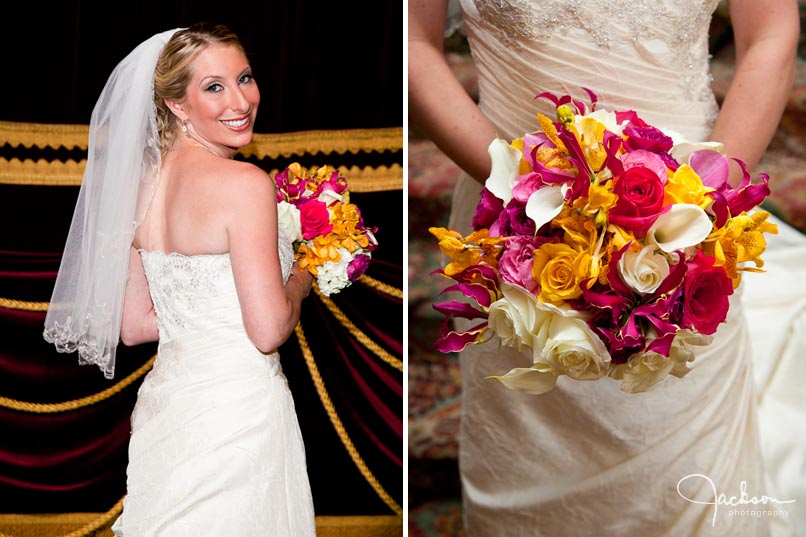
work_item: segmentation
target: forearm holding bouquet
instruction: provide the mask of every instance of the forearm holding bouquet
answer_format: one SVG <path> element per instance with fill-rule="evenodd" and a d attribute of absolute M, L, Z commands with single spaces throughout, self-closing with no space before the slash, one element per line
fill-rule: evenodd
<path fill-rule="evenodd" d="M 769 194 L 768 177 L 762 173 L 754 182 L 743 163 L 737 160 L 744 174 L 738 186 L 728 184 L 730 161 L 719 143 L 690 144 L 643 121 L 634 111 L 596 110 L 596 96 L 590 92 L 591 107 L 570 97 L 539 94 L 556 104 L 557 119 L 538 114 L 540 129 L 510 142 L 496 138 L 489 147 L 493 165 L 472 222 L 474 231 L 467 237 L 447 228 L 430 228 L 450 262 L 435 272 L 454 281 L 443 293 L 459 292 L 470 301 L 450 300 L 433 306 L 446 317 L 436 348 L 443 352 L 457 352 L 469 344 L 482 344 L 497 336 L 501 344 L 532 353 L 533 364 L 493 377 L 510 388 L 538 394 L 552 390 L 561 374 L 575 380 L 618 379 L 624 392 L 644 392 L 670 375 L 684 377 L 694 356 L 693 345 L 708 345 L 718 327 L 727 317 L 730 296 L 739 284 L 742 271 L 761 272 L 766 233 L 778 233 L 775 225 L 766 221 L 770 214 L 755 207 Z M 476 325 L 465 331 L 454 331 L 450 322 L 454 317 L 476 320 Z"/>
<path fill-rule="evenodd" d="M 331 166 L 315 167 L 308 169 L 294 163 L 275 175 L 277 194 L 279 227 L 294 243 L 295 258 L 300 268 L 308 270 L 314 277 L 319 291 L 326 296 L 338 293 L 356 281 L 368 268 L 372 252 L 378 245 L 374 233 L 377 228 L 370 228 L 365 225 L 359 208 L 350 202 L 347 179 Z"/>

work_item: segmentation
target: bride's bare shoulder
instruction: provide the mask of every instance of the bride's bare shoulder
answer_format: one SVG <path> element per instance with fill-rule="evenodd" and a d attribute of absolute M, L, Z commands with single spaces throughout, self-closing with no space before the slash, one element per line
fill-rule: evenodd
<path fill-rule="evenodd" d="M 216 159 L 203 169 L 204 180 L 210 193 L 220 202 L 225 203 L 237 201 L 239 205 L 248 204 L 264 205 L 268 203 L 275 203 L 275 192 L 274 183 L 270 175 L 257 165 L 243 161 L 227 159 Z"/>

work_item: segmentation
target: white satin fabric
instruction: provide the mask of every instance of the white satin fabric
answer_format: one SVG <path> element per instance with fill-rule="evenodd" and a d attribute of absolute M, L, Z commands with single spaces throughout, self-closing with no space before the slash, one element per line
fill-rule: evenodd
<path fill-rule="evenodd" d="M 728 321 L 719 328 L 712 345 L 697 355 L 690 374 L 682 379 L 670 377 L 649 392 L 631 395 L 621 392 L 616 381 L 575 382 L 562 376 L 554 390 L 538 397 L 514 391 L 484 377 L 531 365 L 530 357 L 494 343 L 469 347 L 460 354 L 463 394 L 460 458 L 465 525 L 469 536 L 724 536 L 793 535 L 793 523 L 806 505 L 804 490 L 804 368 L 796 363 L 803 359 L 806 294 L 806 274 L 796 264 L 806 258 L 806 239 L 783 230 L 791 246 L 779 253 L 775 236 L 765 257 L 769 274 L 749 274 L 732 300 Z M 537 129 L 536 111 L 554 116 L 551 102 L 533 97 L 544 91 L 588 101 L 584 86 L 598 95 L 600 108 L 636 110 L 646 121 L 694 141 L 706 140 L 717 111 L 708 73 L 708 25 L 717 1 L 595 0 L 545 0 L 536 2 L 460 0 L 466 30 L 478 71 L 481 108 L 499 129 L 499 136 L 510 139 Z M 468 232 L 482 185 L 462 176 L 455 190 L 450 226 Z M 745 489 L 747 502 L 765 497 L 799 502 L 713 506 L 717 495 L 740 498 Z M 752 311 L 748 325 L 742 308 Z"/>
<path fill-rule="evenodd" d="M 113 526 L 116 536 L 219 536 L 256 537 L 273 536 L 294 537 L 315 535 L 313 504 L 306 469 L 305 452 L 292 397 L 280 365 L 279 353 L 264 355 L 254 347 L 245 332 L 228 254 L 190 256 L 141 251 L 141 255 L 158 321 L 160 339 L 158 359 L 141 386 L 133 415 L 127 475 L 127 493 L 122 514 Z M 281 260 L 286 279 L 293 261 L 290 242 L 280 236 Z"/>

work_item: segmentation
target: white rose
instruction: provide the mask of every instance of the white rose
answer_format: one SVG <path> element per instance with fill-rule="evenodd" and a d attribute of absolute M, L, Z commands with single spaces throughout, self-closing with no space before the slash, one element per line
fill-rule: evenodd
<path fill-rule="evenodd" d="M 654 246 L 647 246 L 636 252 L 629 250 L 624 253 L 618 263 L 618 271 L 625 284 L 633 290 L 642 295 L 649 294 L 655 291 L 670 272 L 668 261 L 661 253 L 655 253 Z"/>
<path fill-rule="evenodd" d="M 535 296 L 522 287 L 503 283 L 502 290 L 503 297 L 490 305 L 488 320 L 488 326 L 499 338 L 504 345 L 516 348 L 521 351 L 528 349 L 536 349 L 535 344 L 540 342 L 542 326 L 553 315 L 541 305 Z"/>
<path fill-rule="evenodd" d="M 613 376 L 622 380 L 621 391 L 632 394 L 646 391 L 667 377 L 675 364 L 674 360 L 655 352 L 648 351 L 634 354 L 629 358 L 628 362 L 618 367 L 618 374 Z"/>
<path fill-rule="evenodd" d="M 670 357 L 673 363 L 670 374 L 676 377 L 681 378 L 687 374 L 690 370 L 687 364 L 695 360 L 695 351 L 694 346 L 705 346 L 710 344 L 713 339 L 712 335 L 699 334 L 686 329 L 681 329 L 677 333 L 673 341 L 670 351 Z"/>
<path fill-rule="evenodd" d="M 552 366 L 557 372 L 578 380 L 592 380 L 600 378 L 608 373 L 610 356 L 605 346 L 599 337 L 590 329 L 585 321 L 577 318 L 555 315 L 551 319 L 547 332 L 546 344 L 536 348 L 535 359 L 536 363 L 544 362 Z"/>
<path fill-rule="evenodd" d="M 281 201 L 278 205 L 278 228 L 285 234 L 287 238 L 293 241 L 301 239 L 301 231 L 300 212 L 298 208 L 289 202 Z"/>

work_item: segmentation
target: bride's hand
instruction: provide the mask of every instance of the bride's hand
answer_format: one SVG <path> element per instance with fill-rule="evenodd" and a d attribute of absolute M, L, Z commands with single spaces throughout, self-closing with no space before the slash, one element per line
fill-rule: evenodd
<path fill-rule="evenodd" d="M 313 275 L 308 270 L 302 269 L 295 263 L 292 269 L 291 279 L 295 279 L 299 284 L 302 298 L 307 297 L 310 292 L 313 282 Z"/>

